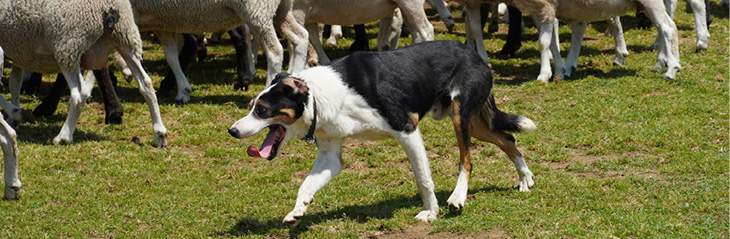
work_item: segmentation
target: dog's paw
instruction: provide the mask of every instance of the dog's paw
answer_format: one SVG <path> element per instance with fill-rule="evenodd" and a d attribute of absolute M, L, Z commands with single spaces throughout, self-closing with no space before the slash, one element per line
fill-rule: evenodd
<path fill-rule="evenodd" d="M 432 222 L 436 220 L 438 213 L 437 211 L 425 210 L 424 210 L 415 216 L 415 218 L 423 222 L 431 223 Z"/>
<path fill-rule="evenodd" d="M 530 192 L 530 188 L 533 186 L 534 186 L 534 182 L 532 178 L 533 175 L 531 174 L 526 174 L 528 175 L 521 176 L 520 179 L 519 191 L 522 192 Z"/>
<path fill-rule="evenodd" d="M 300 220 L 304 217 L 305 212 L 304 210 L 294 209 L 295 210 L 291 211 L 288 215 L 284 217 L 283 222 L 284 223 L 289 226 L 293 226 L 297 225 Z"/>
<path fill-rule="evenodd" d="M 448 200 L 447 199 L 447 204 L 450 210 L 453 211 L 458 211 L 462 209 L 465 205 L 466 197 L 466 195 L 462 195 L 452 194 Z"/>

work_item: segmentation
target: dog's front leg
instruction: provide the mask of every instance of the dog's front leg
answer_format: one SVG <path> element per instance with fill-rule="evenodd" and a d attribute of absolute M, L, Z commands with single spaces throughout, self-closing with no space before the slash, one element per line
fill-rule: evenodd
<path fill-rule="evenodd" d="M 342 163 L 340 155 L 342 140 L 324 140 L 318 139 L 317 145 L 319 151 L 318 156 L 315 162 L 312 170 L 299 189 L 294 209 L 282 220 L 286 225 L 296 225 L 304 215 L 308 207 L 313 201 L 314 194 L 327 184 L 333 178 L 341 171 Z"/>
<path fill-rule="evenodd" d="M 416 218 L 424 222 L 432 222 L 437 218 L 439 211 L 437 200 L 434 191 L 434 184 L 432 178 L 428 159 L 421 135 L 420 130 L 417 129 L 410 133 L 401 133 L 395 136 L 400 142 L 406 153 L 413 169 L 416 178 L 416 182 L 422 195 L 423 205 L 423 209 L 420 213 L 416 215 Z"/>

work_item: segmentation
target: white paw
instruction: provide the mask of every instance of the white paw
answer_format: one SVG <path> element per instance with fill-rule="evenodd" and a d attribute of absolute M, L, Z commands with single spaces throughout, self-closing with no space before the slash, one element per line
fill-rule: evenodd
<path fill-rule="evenodd" d="M 464 207 L 466 199 L 466 195 L 458 195 L 455 193 L 450 196 L 450 197 L 447 201 L 447 206 L 448 204 L 450 210 L 452 211 L 456 211 L 460 210 Z"/>
<path fill-rule="evenodd" d="M 550 78 L 550 74 L 540 74 L 537 78 L 537 80 L 544 83 L 548 83 Z"/>
<path fill-rule="evenodd" d="M 306 210 L 300 209 L 294 209 L 283 219 L 283 223 L 284 223 L 289 226 L 294 226 L 304 217 L 305 211 Z"/>
<path fill-rule="evenodd" d="M 533 175 L 531 174 L 526 174 L 528 175 L 521 176 L 520 179 L 519 191 L 522 192 L 530 192 L 530 188 L 533 186 L 534 186 L 534 182 L 532 178 Z"/>
<path fill-rule="evenodd" d="M 427 222 L 430 223 L 436 220 L 438 213 L 437 211 L 425 210 L 424 210 L 415 216 L 415 218 L 423 222 Z"/>
<path fill-rule="evenodd" d="M 161 129 L 157 129 L 157 127 L 155 127 L 154 132 L 154 136 L 155 146 L 158 147 L 163 148 L 167 146 L 166 136 L 167 130 L 162 125 Z"/>
<path fill-rule="evenodd" d="M 73 140 L 72 137 L 59 134 L 52 140 L 52 143 L 55 145 L 67 145 L 71 144 Z"/>

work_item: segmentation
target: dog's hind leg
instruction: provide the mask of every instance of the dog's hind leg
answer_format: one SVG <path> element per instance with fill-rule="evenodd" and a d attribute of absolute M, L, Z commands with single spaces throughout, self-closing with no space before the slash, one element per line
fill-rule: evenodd
<path fill-rule="evenodd" d="M 470 161 L 470 140 L 471 138 L 469 134 L 469 116 L 462 110 L 460 110 L 460 104 L 456 101 L 452 101 L 452 119 L 459 147 L 460 157 L 460 161 L 459 174 L 455 188 L 453 192 L 447 201 L 450 210 L 454 211 L 459 210 L 464 207 L 467 195 L 468 187 L 468 183 L 472 169 L 472 165 Z"/>
<path fill-rule="evenodd" d="M 532 177 L 533 175 L 526 164 L 522 155 L 516 147 L 515 140 L 513 136 L 505 132 L 493 130 L 482 117 L 474 117 L 472 121 L 472 127 L 471 136 L 472 136 L 482 141 L 488 142 L 496 145 L 503 151 L 504 151 L 513 162 L 517 169 L 520 179 L 519 191 L 528 192 L 534 184 Z"/>
<path fill-rule="evenodd" d="M 422 195 L 423 205 L 423 210 L 414 217 L 424 222 L 433 222 L 437 217 L 439 212 L 438 203 L 434 191 L 434 184 L 431 176 L 431 172 L 425 148 L 420 131 L 417 129 L 410 133 L 400 133 L 395 135 L 404 149 L 411 165 L 412 166 L 418 187 Z"/>
<path fill-rule="evenodd" d="M 317 145 L 318 149 L 318 156 L 311 171 L 300 187 L 298 192 L 295 206 L 293 210 L 287 214 L 283 221 L 286 224 L 292 226 L 297 224 L 303 217 L 308 207 L 314 200 L 314 194 L 327 184 L 333 178 L 341 171 L 342 165 L 341 150 L 342 140 L 326 140 L 318 139 Z"/>

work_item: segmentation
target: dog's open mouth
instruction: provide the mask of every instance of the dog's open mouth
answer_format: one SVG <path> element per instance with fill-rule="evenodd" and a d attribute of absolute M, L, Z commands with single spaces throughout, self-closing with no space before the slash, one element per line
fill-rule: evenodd
<path fill-rule="evenodd" d="M 283 126 L 279 125 L 272 125 L 268 127 L 269 131 L 262 144 L 260 149 L 253 145 L 248 147 L 247 152 L 249 156 L 254 157 L 266 158 L 266 159 L 270 160 L 274 159 L 277 155 L 280 147 L 284 139 L 286 134 L 286 130 Z"/>

